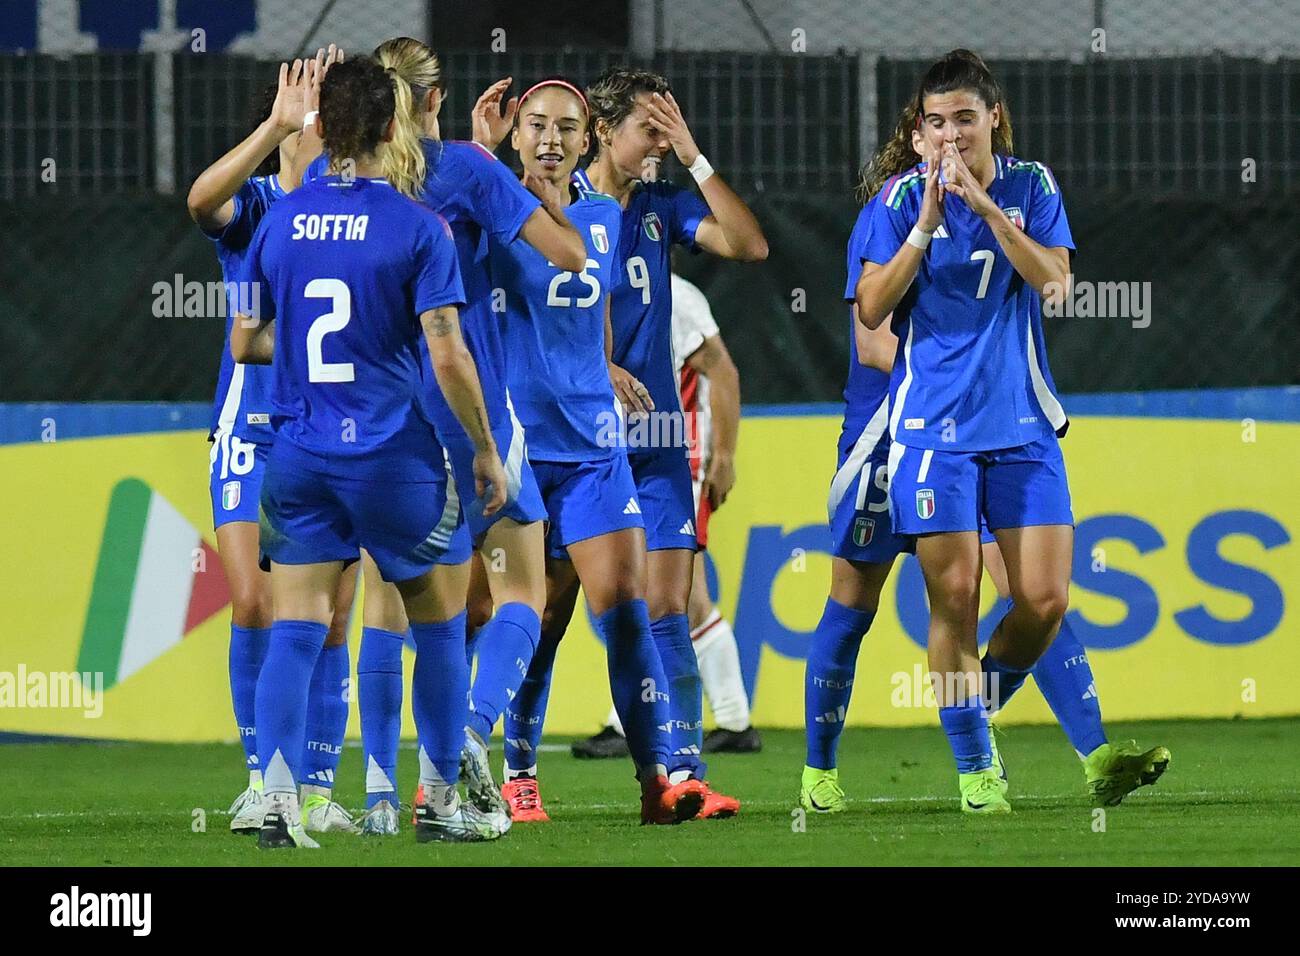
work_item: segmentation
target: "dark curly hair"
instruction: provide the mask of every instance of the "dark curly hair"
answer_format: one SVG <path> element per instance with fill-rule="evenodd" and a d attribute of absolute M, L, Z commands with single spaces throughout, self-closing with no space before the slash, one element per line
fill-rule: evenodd
<path fill-rule="evenodd" d="M 643 93 L 668 94 L 670 86 L 666 78 L 654 72 L 613 66 L 600 75 L 587 89 L 587 98 L 590 106 L 592 127 L 598 136 L 602 128 L 611 131 L 619 125 L 635 108 L 637 95 Z"/>
<path fill-rule="evenodd" d="M 340 159 L 364 157 L 374 152 L 394 114 L 396 100 L 392 76 L 372 58 L 361 56 L 332 65 L 321 86 L 319 110 L 325 150 L 329 154 L 332 168 Z"/>

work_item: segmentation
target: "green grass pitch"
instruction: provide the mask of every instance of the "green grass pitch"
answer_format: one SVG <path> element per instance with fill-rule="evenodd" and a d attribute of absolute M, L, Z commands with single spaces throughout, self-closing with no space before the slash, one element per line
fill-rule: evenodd
<path fill-rule="evenodd" d="M 715 865 L 969 865 L 975 852 L 994 865 L 1295 865 L 1300 862 L 1300 793 L 1295 756 L 1300 719 L 1117 723 L 1109 727 L 1112 741 L 1134 737 L 1146 747 L 1163 742 L 1174 753 L 1170 770 L 1156 786 L 1141 789 L 1097 820 L 1086 798 L 1080 765 L 1057 727 L 1012 727 L 999 738 L 1011 777 L 1014 814 L 999 818 L 966 819 L 958 812 L 955 772 L 939 729 L 848 729 L 840 748 L 841 781 L 852 801 L 849 812 L 835 816 L 809 815 L 803 828 L 795 811 L 803 751 L 801 731 L 766 731 L 761 755 L 715 755 L 710 770 L 711 782 L 745 802 L 739 818 L 662 829 L 637 826 L 637 791 L 628 761 L 577 761 L 562 751 L 541 754 L 543 797 L 554 823 L 519 826 L 494 845 L 417 845 L 410 830 L 387 840 L 365 840 L 345 834 L 324 834 L 320 852 L 258 852 L 253 839 L 230 835 L 224 809 L 242 786 L 241 753 L 235 745 L 21 744 L 0 747 L 0 860 L 9 865 Z M 359 747 L 350 744 L 343 755 L 336 798 L 348 807 L 363 803 Z M 414 752 L 402 751 L 403 793 L 414 787 Z M 205 815 L 206 832 L 194 832 Z"/>

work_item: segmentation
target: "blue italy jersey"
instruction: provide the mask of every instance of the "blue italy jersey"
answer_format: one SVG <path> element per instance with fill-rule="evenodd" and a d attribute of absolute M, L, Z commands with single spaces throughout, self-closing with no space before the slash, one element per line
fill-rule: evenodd
<path fill-rule="evenodd" d="M 863 268 L 871 217 L 879 195 L 871 198 L 860 212 L 849 239 L 847 247 L 847 279 L 844 297 L 849 304 L 849 369 L 843 394 L 845 405 L 843 430 L 846 436 L 859 434 L 888 395 L 890 375 L 878 369 L 859 363 L 856 341 L 856 321 L 853 310 L 857 282 Z"/>
<path fill-rule="evenodd" d="M 672 315 L 670 246 L 678 243 L 694 251 L 696 231 L 701 221 L 712 214 L 707 204 L 696 193 L 669 183 L 657 182 L 636 185 L 623 210 L 618 250 L 625 269 L 624 282 L 614 291 L 612 301 L 613 361 L 641 381 L 649 391 L 657 411 L 681 411 L 672 349 L 671 320 Z M 583 191 L 594 191 L 585 171 L 575 172 L 575 181 Z"/>
<path fill-rule="evenodd" d="M 475 360 L 491 427 L 495 430 L 509 420 L 506 398 L 505 364 L 500 315 L 492 310 L 493 285 L 487 273 L 488 237 L 507 244 L 517 237 L 524 223 L 541 204 L 491 152 L 477 143 L 423 140 L 427 169 L 421 201 L 442 216 L 451 226 L 465 294 L 460 320 L 465 342 Z M 429 416 L 443 433 L 463 437 L 463 429 L 436 388 L 426 396 Z M 304 180 L 323 174 L 328 166 L 324 154 L 311 164 Z"/>
<path fill-rule="evenodd" d="M 464 302 L 453 242 L 447 224 L 429 210 L 399 195 L 385 180 L 321 178 L 295 190 L 268 212 L 252 243 L 247 277 L 261 284 L 263 318 L 276 320 L 273 401 L 277 448 L 286 443 L 311 454 L 328 472 L 346 477 L 415 481 L 437 480 L 444 472 L 443 455 L 430 423 L 417 407 L 419 394 L 436 386 L 428 360 L 422 356 L 420 312 Z"/>
<path fill-rule="evenodd" d="M 569 219 L 583 235 L 587 251 L 587 266 L 579 275 L 553 267 L 542 254 L 523 241 L 504 243 L 492 239 L 490 259 L 492 278 L 505 289 L 508 383 L 513 407 L 526 435 L 529 458 L 544 461 L 589 461 L 607 457 L 618 447 L 619 425 L 604 349 L 606 297 L 621 284 L 621 260 L 617 251 L 623 210 L 610 196 L 579 191 L 579 198 L 565 209 Z"/>
<path fill-rule="evenodd" d="M 227 294 L 225 338 L 210 425 L 210 435 L 221 431 L 253 443 L 269 443 L 273 436 L 270 424 L 271 369 L 267 367 L 234 363 L 229 346 L 230 328 L 241 304 L 248 310 L 248 296 L 238 294 L 235 284 L 243 273 L 247 253 L 255 231 L 271 204 L 285 195 L 276 176 L 249 178 L 233 196 L 234 211 L 231 220 L 220 231 L 204 233 L 215 243 Z"/>
<path fill-rule="evenodd" d="M 950 195 L 944 202 L 943 222 L 927 249 L 914 281 L 894 311 L 893 328 L 901 340 L 891 379 L 890 429 L 894 440 L 913 447 L 958 451 L 982 451 L 1023 446 L 1065 428 L 1066 416 L 1056 396 L 1046 362 L 1039 294 L 1018 275 L 987 224 L 960 199 Z M 995 155 L 995 177 L 986 192 L 1026 234 L 1044 247 L 1075 248 L 1055 178 L 1045 165 Z M 882 265 L 892 259 L 917 221 L 925 184 L 924 163 L 886 183 L 872 212 L 865 258 Z"/>

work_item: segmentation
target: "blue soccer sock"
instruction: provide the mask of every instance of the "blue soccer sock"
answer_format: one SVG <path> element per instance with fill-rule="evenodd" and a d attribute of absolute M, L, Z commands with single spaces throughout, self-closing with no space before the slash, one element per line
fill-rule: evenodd
<path fill-rule="evenodd" d="M 263 770 L 264 793 L 296 794 L 301 758 L 305 745 L 308 699 L 313 672 L 328 631 L 327 624 L 298 620 L 277 620 L 273 625 L 266 656 L 257 681 L 255 708 L 259 762 Z"/>
<path fill-rule="evenodd" d="M 562 634 L 541 633 L 526 674 L 514 698 L 506 704 L 503 729 L 504 735 L 504 750 L 507 779 L 523 775 L 536 776 L 537 749 L 540 744 L 549 695 L 553 666 Z"/>
<path fill-rule="evenodd" d="M 258 677 L 266 655 L 271 632 L 271 628 L 247 628 L 232 624 L 229 651 L 229 672 L 233 709 L 246 759 L 246 768 L 251 772 L 259 770 L 255 721 L 255 698 Z"/>
<path fill-rule="evenodd" d="M 1004 664 L 993 657 L 987 648 L 981 660 L 982 668 L 983 690 L 987 710 L 991 713 L 1001 710 L 1022 686 L 1029 675 L 1030 671 L 1017 669 Z M 1013 602 L 1010 597 L 1001 599 L 1003 610 L 1002 619 L 1012 612 Z"/>
<path fill-rule="evenodd" d="M 475 657 L 479 643 L 479 639 L 484 629 L 481 627 L 477 628 L 470 626 L 467 621 L 465 650 L 467 663 L 470 665 L 472 671 Z"/>
<path fill-rule="evenodd" d="M 838 743 L 845 723 L 861 641 L 871 626 L 875 612 L 846 607 L 828 598 L 810 644 L 805 673 L 805 708 L 806 762 L 809 767 L 826 770 L 835 768 Z"/>
<path fill-rule="evenodd" d="M 1086 651 L 1068 623 L 1068 617 L 1063 619 L 1056 638 L 1032 671 L 1036 683 L 1077 753 L 1083 758 L 1108 741 L 1102 723 L 1100 703 Z"/>
<path fill-rule="evenodd" d="M 465 615 L 464 611 L 448 621 L 436 623 L 412 623 L 410 628 L 417 646 L 412 688 L 412 706 L 421 753 L 421 783 L 428 786 L 456 785 L 468 713 L 469 670 L 465 660 Z"/>
<path fill-rule="evenodd" d="M 663 616 L 650 622 L 651 634 L 663 668 L 669 691 L 670 750 L 669 781 L 676 784 L 692 777 L 703 780 L 707 764 L 702 759 L 703 693 L 697 660 L 691 640 L 688 617 L 684 614 Z"/>
<path fill-rule="evenodd" d="M 350 661 L 347 643 L 331 647 L 323 647 L 317 659 L 309 690 L 306 730 L 306 744 L 302 759 L 302 784 L 333 789 L 335 773 L 342 751 L 348 721 Z"/>
<path fill-rule="evenodd" d="M 1010 667 L 993 656 L 991 650 L 984 648 L 984 657 L 980 659 L 980 666 L 983 670 L 983 681 L 984 705 L 992 715 L 1004 708 L 1030 675 L 1030 671 Z M 1010 597 L 998 598 L 1002 606 L 1002 618 L 998 622 L 998 628 L 1015 605 Z M 993 628 L 993 632 L 997 633 L 997 628 Z"/>
<path fill-rule="evenodd" d="M 397 807 L 396 779 L 403 696 L 402 651 L 406 635 L 377 628 L 363 628 L 357 667 L 359 705 L 365 772 L 367 810 L 384 800 Z"/>
<path fill-rule="evenodd" d="M 489 740 L 497 720 L 509 700 L 515 697 L 526 675 L 540 637 L 541 624 L 540 617 L 531 607 L 522 603 L 507 603 L 498 608 L 492 619 L 477 634 L 479 664 L 470 695 L 469 727 L 485 742 Z"/>
<path fill-rule="evenodd" d="M 596 628 L 605 640 L 611 692 L 614 705 L 624 728 L 629 747 L 640 776 L 669 768 L 670 737 L 661 728 L 669 721 L 669 697 L 667 680 L 651 631 L 646 601 L 638 599 L 616 605 L 597 618 Z"/>
<path fill-rule="evenodd" d="M 947 736 L 960 773 L 971 773 L 990 768 L 992 764 L 988 718 L 982 699 L 976 699 L 960 705 L 939 708 L 940 721 Z"/>

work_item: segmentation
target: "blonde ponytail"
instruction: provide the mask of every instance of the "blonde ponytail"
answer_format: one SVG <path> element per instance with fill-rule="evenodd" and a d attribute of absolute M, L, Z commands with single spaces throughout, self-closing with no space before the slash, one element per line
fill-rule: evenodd
<path fill-rule="evenodd" d="M 441 70 L 436 55 L 421 41 L 408 37 L 398 37 L 384 42 L 374 50 L 374 57 L 392 78 L 395 96 L 395 136 L 383 153 L 383 174 L 394 188 L 406 196 L 417 200 L 422 197 L 427 166 L 423 145 L 425 134 L 421 119 L 421 107 L 429 90 L 441 87 Z"/>

